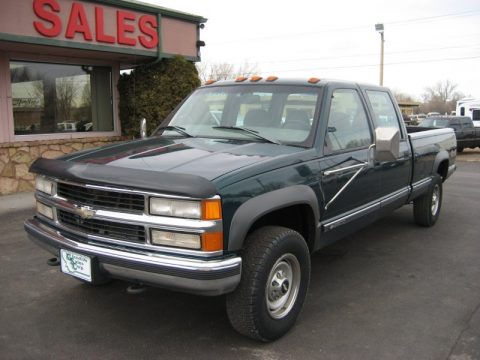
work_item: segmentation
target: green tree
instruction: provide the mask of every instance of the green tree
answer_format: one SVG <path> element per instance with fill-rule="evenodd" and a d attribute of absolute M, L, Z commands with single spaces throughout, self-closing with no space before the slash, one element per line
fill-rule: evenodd
<path fill-rule="evenodd" d="M 155 64 L 139 66 L 128 74 L 121 75 L 118 85 L 120 96 L 119 113 L 123 134 L 132 137 L 139 137 L 139 122 L 141 118 L 147 118 L 147 132 L 150 134 L 188 94 L 200 85 L 198 73 L 194 64 L 178 56 L 171 59 L 164 59 Z"/>

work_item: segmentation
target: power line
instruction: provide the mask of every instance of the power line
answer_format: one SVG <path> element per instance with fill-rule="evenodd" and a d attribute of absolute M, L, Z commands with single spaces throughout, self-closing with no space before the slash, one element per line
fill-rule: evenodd
<path fill-rule="evenodd" d="M 321 57 L 309 58 L 300 58 L 283 60 L 277 61 L 278 60 L 262 61 L 257 62 L 259 63 L 268 63 L 266 64 L 283 63 L 296 62 L 309 61 L 322 60 L 333 59 L 352 58 L 378 55 L 378 51 L 374 53 L 362 53 L 346 55 L 332 56 Z M 407 50 L 402 50 L 398 51 L 388 52 L 387 55 L 396 54 L 414 53 L 418 53 L 437 50 L 462 49 L 467 47 L 470 49 L 480 46 L 480 42 L 475 44 L 473 44 L 454 46 L 449 46 L 428 48 Z"/>
<path fill-rule="evenodd" d="M 216 44 L 227 44 L 245 41 L 267 40 L 278 39 L 276 38 L 294 37 L 319 34 L 333 32 L 356 30 L 365 29 L 370 29 L 373 25 L 363 25 L 359 26 L 347 27 L 327 29 L 316 31 L 296 33 L 292 33 L 272 35 L 268 36 L 254 37 L 239 39 L 233 39 L 226 41 L 214 42 L 216 41 L 211 41 L 211 43 Z M 432 16 L 415 18 L 388 22 L 383 22 L 387 25 L 393 25 L 413 23 L 413 22 L 432 21 L 453 17 L 464 17 L 473 16 L 480 13 L 480 10 L 473 10 L 469 11 Z"/>
<path fill-rule="evenodd" d="M 305 71 L 323 70 L 338 69 L 360 68 L 373 67 L 378 67 L 378 63 L 376 64 L 349 65 L 343 66 L 319 67 L 304 68 L 283 70 L 272 70 L 268 73 L 280 73 L 284 72 Z M 398 65 L 409 64 L 430 63 L 451 61 L 462 60 L 476 59 L 480 59 L 480 55 L 475 56 L 438 59 L 418 60 L 395 62 L 385 63 L 384 66 Z M 244 74 L 247 75 L 252 75 L 250 74 Z"/>

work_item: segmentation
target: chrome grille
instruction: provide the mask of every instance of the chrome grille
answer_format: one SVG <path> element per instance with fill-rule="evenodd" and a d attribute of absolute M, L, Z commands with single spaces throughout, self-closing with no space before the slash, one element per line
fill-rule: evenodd
<path fill-rule="evenodd" d="M 137 212 L 143 212 L 145 208 L 145 199 L 143 195 L 96 189 L 78 186 L 59 182 L 57 185 L 57 195 L 72 201 L 78 204 L 90 206 L 98 208 Z"/>
<path fill-rule="evenodd" d="M 72 229 L 88 234 L 119 240 L 138 243 L 145 243 L 145 229 L 143 226 L 127 224 L 115 222 L 96 219 L 85 219 L 77 215 L 61 210 L 57 210 L 58 221 L 62 224 L 67 226 Z"/>

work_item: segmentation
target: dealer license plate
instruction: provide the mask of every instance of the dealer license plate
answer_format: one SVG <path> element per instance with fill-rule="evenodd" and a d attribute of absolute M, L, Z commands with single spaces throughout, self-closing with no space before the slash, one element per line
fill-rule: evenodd
<path fill-rule="evenodd" d="M 62 272 L 87 281 L 90 282 L 92 281 L 91 260 L 88 256 L 61 249 L 61 266 Z"/>

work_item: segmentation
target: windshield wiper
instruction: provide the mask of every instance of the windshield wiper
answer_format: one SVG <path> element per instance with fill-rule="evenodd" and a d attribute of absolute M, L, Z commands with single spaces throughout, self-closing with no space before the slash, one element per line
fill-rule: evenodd
<path fill-rule="evenodd" d="M 259 134 L 258 131 L 253 130 L 248 128 L 233 126 L 214 126 L 213 129 L 230 130 L 241 131 L 254 136 L 267 142 L 279 145 L 282 145 L 279 141 L 268 138 Z"/>
<path fill-rule="evenodd" d="M 157 128 L 157 131 L 164 130 L 172 130 L 177 132 L 186 137 L 195 137 L 184 130 L 186 129 L 184 128 L 179 126 L 171 125 L 167 125 L 169 126 L 164 126 Z"/>

